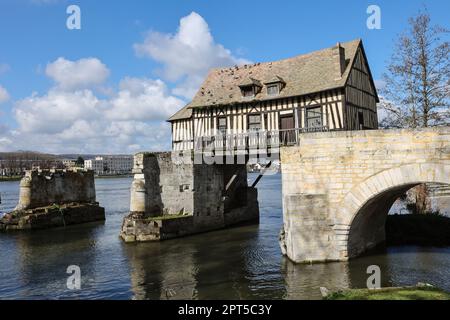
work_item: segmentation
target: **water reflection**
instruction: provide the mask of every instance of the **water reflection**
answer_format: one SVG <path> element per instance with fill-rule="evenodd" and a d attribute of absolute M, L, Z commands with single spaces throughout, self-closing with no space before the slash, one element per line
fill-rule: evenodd
<path fill-rule="evenodd" d="M 96 229 L 101 227 L 103 223 L 96 223 L 78 227 L 68 228 L 64 230 L 55 229 L 51 237 L 44 231 L 28 232 L 18 235 L 13 235 L 16 239 L 15 244 L 16 263 L 18 275 L 20 280 L 18 284 L 22 291 L 21 295 L 33 298 L 46 297 L 40 294 L 41 291 L 46 292 L 58 292 L 67 290 L 64 280 L 67 278 L 66 269 L 69 265 L 82 266 L 85 277 L 82 278 L 82 286 L 86 286 L 86 282 L 95 277 L 95 275 L 88 276 L 91 272 L 90 267 L 94 265 L 94 261 L 97 259 L 94 236 Z"/>
<path fill-rule="evenodd" d="M 349 262 L 307 265 L 296 265 L 282 257 L 278 244 L 278 233 L 282 224 L 281 193 L 281 176 L 269 176 L 262 179 L 259 185 L 261 212 L 260 224 L 244 226 L 157 243 L 147 243 L 132 245 L 123 243 L 118 236 L 123 217 L 128 209 L 130 179 L 113 179 L 97 180 L 97 198 L 106 209 L 107 220 L 104 224 L 82 225 L 59 229 L 38 231 L 30 233 L 0 234 L 0 298 L 7 299 L 174 299 L 321 299 L 319 287 L 335 289 L 366 286 L 368 265 L 380 265 L 383 286 L 413 285 L 420 281 L 435 284 L 450 292 L 450 248 L 393 247 L 381 249 Z M 80 266 L 82 274 L 82 291 L 71 291 L 66 288 L 67 267 L 74 264 Z M 18 196 L 18 183 L 0 184 L 5 207 L 14 207 Z"/>
<path fill-rule="evenodd" d="M 294 300 L 321 299 L 320 287 L 325 287 L 331 290 L 345 289 L 350 287 L 349 268 L 348 263 L 344 263 L 336 262 L 324 264 L 314 264 L 310 265 L 306 264 L 302 265 L 296 265 L 287 259 L 283 259 L 283 272 L 285 276 L 286 295 L 282 298 Z"/>
<path fill-rule="evenodd" d="M 268 298 L 273 298 L 275 293 L 280 299 L 283 295 L 280 280 L 279 264 L 272 264 L 264 259 L 265 252 L 256 246 L 254 238 L 258 226 L 246 226 L 224 231 L 211 232 L 186 238 L 158 243 L 150 243 L 126 246 L 125 251 L 130 262 L 132 288 L 135 299 L 240 299 L 263 298 L 265 290 Z"/>
<path fill-rule="evenodd" d="M 158 243 L 147 245 L 137 245 L 125 246 L 124 251 L 128 258 L 130 264 L 131 280 L 131 286 L 133 293 L 133 298 L 138 300 L 147 299 L 194 299 L 196 292 L 196 265 L 191 245 L 184 246 L 173 251 L 168 252 Z"/>

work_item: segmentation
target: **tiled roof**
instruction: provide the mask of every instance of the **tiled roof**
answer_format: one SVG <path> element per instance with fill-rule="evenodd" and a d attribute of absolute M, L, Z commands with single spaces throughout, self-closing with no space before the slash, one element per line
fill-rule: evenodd
<path fill-rule="evenodd" d="M 267 83 L 275 77 L 279 77 L 283 79 L 286 85 L 277 97 L 287 97 L 303 95 L 327 90 L 344 86 L 361 40 L 356 40 L 340 44 L 345 50 L 346 68 L 341 78 L 336 75 L 335 57 L 333 47 L 303 55 L 273 62 L 260 63 L 226 68 L 212 69 L 190 104 L 190 108 L 204 107 L 249 102 L 248 98 L 243 98 L 239 87 L 244 83 L 255 80 L 261 83 Z M 262 89 L 253 99 L 260 100 L 273 99 L 273 96 L 267 96 L 267 90 Z"/>
<path fill-rule="evenodd" d="M 191 105 L 187 104 L 186 106 L 181 109 L 173 115 L 168 119 L 169 122 L 172 121 L 191 118 L 192 114 L 192 109 L 188 107 Z"/>
<path fill-rule="evenodd" d="M 264 83 L 266 84 L 281 83 L 285 83 L 284 79 L 283 79 L 280 77 L 276 75 L 270 78 L 265 80 Z"/>
<path fill-rule="evenodd" d="M 340 78 L 336 71 L 336 46 L 306 54 L 278 61 L 239 66 L 212 69 L 204 82 L 191 102 L 171 117 L 168 121 L 191 118 L 193 108 L 200 108 L 255 101 L 261 101 L 274 99 L 273 95 L 269 96 L 264 88 L 257 93 L 253 98 L 243 97 L 240 87 L 253 84 L 260 85 L 281 81 L 285 85 L 276 98 L 281 98 L 305 95 L 327 90 L 344 87 L 357 52 L 358 47 L 363 43 L 359 39 L 339 44 L 345 49 L 346 68 Z"/>
<path fill-rule="evenodd" d="M 237 85 L 241 86 L 247 86 L 254 85 L 262 87 L 262 85 L 260 81 L 251 77 L 247 77 L 249 78 L 246 78 Z"/>

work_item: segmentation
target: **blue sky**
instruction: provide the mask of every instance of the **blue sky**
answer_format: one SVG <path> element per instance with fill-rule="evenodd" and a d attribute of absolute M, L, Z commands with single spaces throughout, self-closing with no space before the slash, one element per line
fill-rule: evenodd
<path fill-rule="evenodd" d="M 379 79 L 390 56 L 393 42 L 397 35 L 407 27 L 407 19 L 425 4 L 432 17 L 433 22 L 447 27 L 450 2 L 446 0 L 420 1 L 411 0 L 383 1 L 350 0 L 346 1 L 218 1 L 190 0 L 153 1 L 133 0 L 126 1 L 6 0 L 0 0 L 0 152 L 24 149 L 60 153 L 66 152 L 121 153 L 170 148 L 170 130 L 164 119 L 189 100 L 208 68 L 223 64 L 276 60 L 331 46 L 338 42 L 362 37 L 374 78 Z M 67 30 L 66 25 L 66 8 L 73 3 L 81 8 L 81 30 Z M 370 30 L 366 27 L 367 7 L 373 3 L 381 8 L 381 30 Z M 186 43 L 193 43 L 193 50 L 187 50 Z"/>

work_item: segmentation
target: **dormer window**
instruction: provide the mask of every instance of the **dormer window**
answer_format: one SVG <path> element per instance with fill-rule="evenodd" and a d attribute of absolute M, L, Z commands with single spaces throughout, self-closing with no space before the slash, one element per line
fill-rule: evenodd
<path fill-rule="evenodd" d="M 278 95 L 280 91 L 279 86 L 278 84 L 271 84 L 267 86 L 267 94 L 270 95 Z"/>
<path fill-rule="evenodd" d="M 245 87 L 241 87 L 241 89 L 243 97 L 253 97 L 255 95 L 254 92 L 254 87 L 252 86 L 247 86 Z"/>
<path fill-rule="evenodd" d="M 241 90 L 242 94 L 243 97 L 250 98 L 255 96 L 261 91 L 262 85 L 258 80 L 251 78 L 247 78 L 249 79 L 244 80 L 239 86 Z"/>
<path fill-rule="evenodd" d="M 267 80 L 265 83 L 267 90 L 267 95 L 278 95 L 285 86 L 286 84 L 282 78 L 277 76 Z"/>

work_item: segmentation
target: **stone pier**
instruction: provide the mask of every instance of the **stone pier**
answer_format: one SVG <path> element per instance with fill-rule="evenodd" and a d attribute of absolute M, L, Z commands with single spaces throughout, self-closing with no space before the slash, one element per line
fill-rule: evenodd
<path fill-rule="evenodd" d="M 77 170 L 28 170 L 20 183 L 20 193 L 19 202 L 14 211 L 5 215 L 0 221 L 0 231 L 38 229 L 71 225 L 75 224 L 105 220 L 105 213 L 104 208 L 100 207 L 96 199 L 94 176 L 93 171 Z"/>
<path fill-rule="evenodd" d="M 134 172 L 134 179 L 131 190 L 131 196 L 130 213 L 124 219 L 120 235 L 126 242 L 163 240 L 222 228 L 249 221 L 259 221 L 259 211 L 257 197 L 257 190 L 247 186 L 247 174 L 245 165 L 218 165 L 194 164 L 193 157 L 189 156 L 180 157 L 173 153 L 140 153 L 135 155 Z"/>
<path fill-rule="evenodd" d="M 450 126 L 412 130 L 382 130 L 312 133 L 300 135 L 299 145 L 281 148 L 283 203 L 283 215 L 284 225 L 280 235 L 281 250 L 294 262 L 345 260 L 355 257 L 385 241 L 385 220 L 390 208 L 397 198 L 413 187 L 423 183 L 450 184 Z"/>

